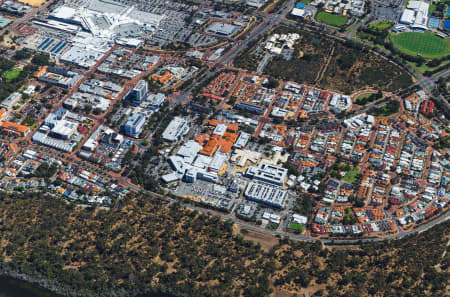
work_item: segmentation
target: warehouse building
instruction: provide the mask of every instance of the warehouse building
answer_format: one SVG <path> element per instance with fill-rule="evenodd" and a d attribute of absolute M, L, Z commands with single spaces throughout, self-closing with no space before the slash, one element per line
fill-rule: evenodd
<path fill-rule="evenodd" d="M 429 7 L 429 3 L 424 1 L 409 1 L 407 7 L 403 12 L 400 19 L 400 23 L 407 25 L 414 29 L 423 30 L 427 30 L 428 11 Z"/>

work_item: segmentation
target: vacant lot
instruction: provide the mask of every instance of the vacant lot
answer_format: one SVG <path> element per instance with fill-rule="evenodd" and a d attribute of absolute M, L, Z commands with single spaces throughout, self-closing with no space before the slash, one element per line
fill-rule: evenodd
<path fill-rule="evenodd" d="M 282 79 L 300 82 L 304 82 L 308 84 L 314 84 L 320 71 L 324 66 L 334 44 L 334 41 L 321 37 L 317 37 L 310 33 L 302 32 L 300 39 L 297 43 L 295 49 L 292 59 L 288 60 L 280 56 L 276 56 L 268 64 L 265 69 L 266 73 Z"/>
<path fill-rule="evenodd" d="M 441 57 L 450 53 L 450 40 L 441 38 L 437 36 L 430 32 L 423 33 L 413 32 L 403 32 L 405 33 L 393 34 L 391 35 L 391 39 L 395 47 L 401 51 L 411 55 L 420 55 L 426 58 L 437 58 Z"/>
<path fill-rule="evenodd" d="M 393 91 L 404 88 L 412 84 L 410 76 L 398 67 L 379 56 L 364 50 L 350 42 L 345 43 L 328 37 L 291 27 L 281 26 L 275 29 L 273 33 L 298 33 L 301 37 L 295 44 L 291 59 L 287 59 L 282 55 L 273 57 L 264 69 L 265 74 L 281 79 L 329 89 L 349 94 L 361 89 L 368 88 L 379 89 L 385 91 Z M 237 56 L 233 62 L 235 67 L 255 71 L 257 66 L 265 54 L 258 46 L 260 42 L 253 42 L 241 55 Z"/>
<path fill-rule="evenodd" d="M 20 2 L 25 4 L 28 5 L 35 7 L 39 7 L 43 5 L 47 0 L 20 0 Z"/>
<path fill-rule="evenodd" d="M 341 91 L 349 94 L 361 89 L 368 88 L 372 88 L 387 91 L 393 91 L 404 88 L 412 84 L 410 76 L 397 66 L 377 55 L 370 52 L 360 50 L 350 44 L 346 44 L 339 42 L 328 67 L 325 72 L 326 74 L 320 82 L 320 86 L 324 88 L 328 88 Z"/>
<path fill-rule="evenodd" d="M 325 23 L 330 25 L 337 26 L 341 26 L 345 25 L 348 19 L 349 18 L 338 15 L 325 12 L 319 12 L 316 17 L 317 21 Z"/>

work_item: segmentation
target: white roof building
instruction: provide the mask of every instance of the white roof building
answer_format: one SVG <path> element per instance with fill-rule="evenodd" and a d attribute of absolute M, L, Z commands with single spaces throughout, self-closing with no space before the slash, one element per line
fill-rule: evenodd
<path fill-rule="evenodd" d="M 189 124 L 187 120 L 180 117 L 175 117 L 169 124 L 162 134 L 162 138 L 166 141 L 170 142 L 174 142 L 180 140 L 189 130 Z"/>
<path fill-rule="evenodd" d="M 400 19 L 400 23 L 408 25 L 415 29 L 427 29 L 428 11 L 429 7 L 429 3 L 424 1 L 409 1 L 406 9 L 404 10 Z"/>

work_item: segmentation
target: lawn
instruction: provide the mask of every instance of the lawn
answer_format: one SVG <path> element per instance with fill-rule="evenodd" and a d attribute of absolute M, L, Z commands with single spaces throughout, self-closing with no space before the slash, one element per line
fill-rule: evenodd
<path fill-rule="evenodd" d="M 349 183 L 354 183 L 352 182 L 356 181 L 356 177 L 359 173 L 359 169 L 357 167 L 353 167 L 350 171 L 347 172 L 344 178 L 344 182 L 345 181 Z"/>
<path fill-rule="evenodd" d="M 337 26 L 341 26 L 345 25 L 348 19 L 349 18 L 338 15 L 325 12 L 319 12 L 316 17 L 317 21 L 325 23 L 330 25 Z"/>
<path fill-rule="evenodd" d="M 432 4 L 431 6 L 430 4 L 428 11 L 429 15 L 431 15 L 433 11 L 435 11 L 437 7 L 435 6 L 437 5 Z"/>
<path fill-rule="evenodd" d="M 411 55 L 420 55 L 426 58 L 438 58 L 446 55 L 450 53 L 450 40 L 441 38 L 437 36 L 430 32 L 423 33 L 413 32 L 405 32 L 403 33 L 395 34 L 391 34 L 390 38 L 397 49 Z"/>
<path fill-rule="evenodd" d="M 359 95 L 358 95 L 355 100 L 354 103 L 359 105 L 362 102 L 366 99 L 370 97 L 373 93 L 364 93 Z"/>
<path fill-rule="evenodd" d="M 18 68 L 15 68 L 8 71 L 3 74 L 3 78 L 7 80 L 8 81 L 10 81 L 18 77 L 22 70 Z"/>
<path fill-rule="evenodd" d="M 306 227 L 302 224 L 298 224 L 293 222 L 291 223 L 290 223 L 288 228 L 295 231 L 296 232 L 300 233 L 304 232 L 305 228 Z"/>
<path fill-rule="evenodd" d="M 370 29 L 379 30 L 377 31 L 382 31 L 390 29 L 394 24 L 393 22 L 387 21 L 380 21 L 375 23 L 374 23 L 369 26 Z"/>
<path fill-rule="evenodd" d="M 390 116 L 398 112 L 400 107 L 400 103 L 396 100 L 391 100 L 387 102 L 387 103 L 380 107 L 373 107 L 369 109 L 367 113 L 374 116 L 379 117 L 385 117 Z"/>
<path fill-rule="evenodd" d="M 427 66 L 426 63 L 424 63 L 419 66 L 417 65 L 419 64 L 409 61 L 407 61 L 407 64 L 415 69 L 422 74 L 426 72 L 427 71 L 432 71 L 438 68 L 444 66 L 442 65 L 447 64 L 447 67 L 450 67 L 450 62 L 443 63 L 437 66 L 433 67 Z"/>

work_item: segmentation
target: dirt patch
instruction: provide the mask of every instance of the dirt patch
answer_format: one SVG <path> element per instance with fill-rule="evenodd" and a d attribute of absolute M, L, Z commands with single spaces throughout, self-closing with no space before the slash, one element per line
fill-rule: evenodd
<path fill-rule="evenodd" d="M 275 287 L 274 291 L 271 295 L 271 297 L 290 297 L 294 295 L 290 292 L 284 289 L 277 287 Z"/>
<path fill-rule="evenodd" d="M 267 234 L 250 230 L 235 224 L 233 228 L 234 230 L 232 231 L 236 234 L 239 234 L 243 236 L 245 240 L 250 240 L 261 245 L 261 248 L 266 252 L 270 251 L 277 243 L 278 245 L 278 239 L 274 236 L 270 234 Z M 246 234 L 241 233 L 240 229 L 244 229 L 248 231 L 248 233 Z"/>
<path fill-rule="evenodd" d="M 39 7 L 43 5 L 47 0 L 21 0 L 20 2 L 25 4 L 28 5 L 35 7 Z"/>
<path fill-rule="evenodd" d="M 329 250 L 346 250 L 344 251 L 353 250 L 361 250 L 361 247 L 357 245 L 324 245 L 324 249 L 325 248 Z"/>

